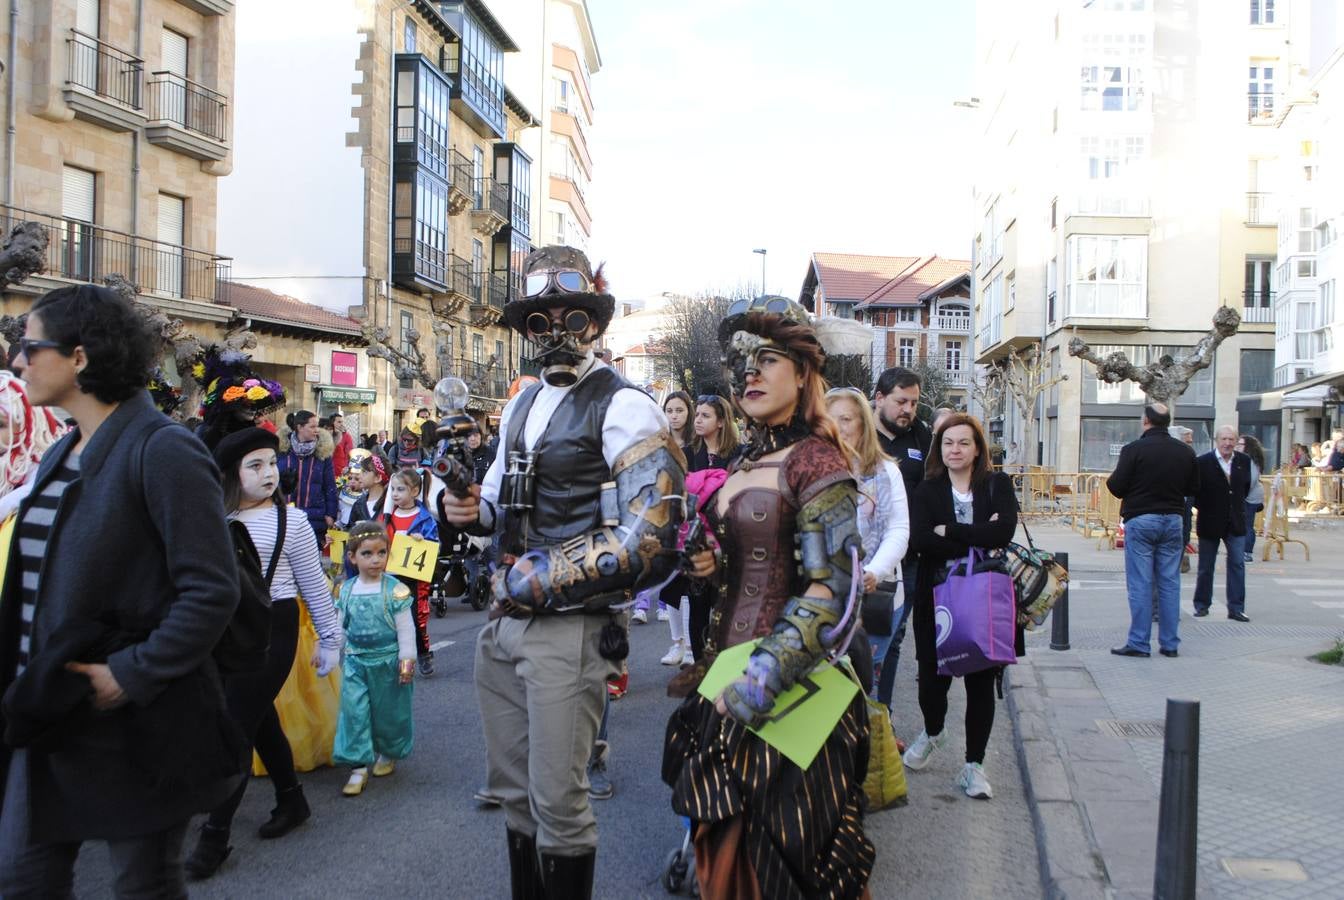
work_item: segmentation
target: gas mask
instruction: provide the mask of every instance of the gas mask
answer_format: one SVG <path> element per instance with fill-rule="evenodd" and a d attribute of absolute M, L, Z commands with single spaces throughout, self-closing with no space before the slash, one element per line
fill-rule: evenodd
<path fill-rule="evenodd" d="M 579 375 L 578 368 L 586 358 L 593 340 L 583 338 L 591 323 L 591 318 L 586 310 L 577 307 L 565 310 L 561 321 L 553 321 L 547 313 L 533 312 L 526 319 L 528 336 L 538 348 L 537 359 L 542 367 L 541 376 L 547 384 L 558 387 L 568 387 L 577 382 Z"/>

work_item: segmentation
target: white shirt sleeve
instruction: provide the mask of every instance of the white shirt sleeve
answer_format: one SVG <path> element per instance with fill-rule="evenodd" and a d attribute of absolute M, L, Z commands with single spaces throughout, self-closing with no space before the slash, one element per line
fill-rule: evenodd
<path fill-rule="evenodd" d="M 398 653 L 398 659 L 414 659 L 418 657 L 415 647 L 415 635 L 414 624 L 411 609 L 406 609 L 394 615 L 394 622 L 396 626 Z"/>
<path fill-rule="evenodd" d="M 499 440 L 496 454 L 481 484 L 481 523 L 492 528 L 497 524 L 492 514 L 497 506 L 503 476 L 507 462 L 507 452 L 505 444 L 509 434 L 508 427 L 517 402 L 522 395 L 521 392 L 509 400 L 501 416 L 498 432 Z"/>
<path fill-rule="evenodd" d="M 908 505 L 903 478 L 897 465 L 890 461 L 883 461 L 883 467 L 890 489 L 890 500 L 886 514 L 887 525 L 881 543 L 864 567 L 866 571 L 872 572 L 879 580 L 899 579 L 901 575 L 900 565 L 908 546 L 910 531 Z"/>
<path fill-rule="evenodd" d="M 653 399 L 638 388 L 621 389 L 612 397 L 603 424 L 603 455 L 610 468 L 623 452 L 638 442 L 669 427 L 666 416 Z"/>

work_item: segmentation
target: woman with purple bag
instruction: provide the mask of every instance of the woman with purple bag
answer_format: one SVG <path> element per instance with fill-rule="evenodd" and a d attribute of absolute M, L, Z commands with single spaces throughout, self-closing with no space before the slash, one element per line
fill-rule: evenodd
<path fill-rule="evenodd" d="M 913 770 L 923 769 L 947 740 L 944 726 L 953 676 L 938 674 L 937 631 L 952 626 L 935 620 L 934 588 L 952 565 L 964 561 L 975 548 L 986 551 L 1005 548 L 1016 531 L 1018 510 L 1011 477 L 991 470 L 987 443 L 979 421 L 959 412 L 944 418 L 934 436 L 924 478 L 910 499 L 911 547 L 920 555 L 913 601 L 914 632 L 919 674 L 919 701 L 925 728 L 904 754 L 904 765 Z M 1000 665 L 963 675 L 967 697 L 965 765 L 955 783 L 971 798 L 989 799 L 993 792 L 983 770 L 983 761 L 994 718 L 995 684 Z M 1015 634 L 1016 654 L 1024 654 L 1020 626 Z"/>

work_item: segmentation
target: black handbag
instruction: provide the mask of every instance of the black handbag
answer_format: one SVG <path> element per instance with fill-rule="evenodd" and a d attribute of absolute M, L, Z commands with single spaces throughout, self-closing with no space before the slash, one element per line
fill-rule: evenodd
<path fill-rule="evenodd" d="M 869 636 L 884 637 L 892 634 L 894 626 L 894 596 L 899 587 L 899 581 L 883 581 L 878 584 L 876 589 L 863 595 L 861 603 L 861 615 L 863 628 Z"/>

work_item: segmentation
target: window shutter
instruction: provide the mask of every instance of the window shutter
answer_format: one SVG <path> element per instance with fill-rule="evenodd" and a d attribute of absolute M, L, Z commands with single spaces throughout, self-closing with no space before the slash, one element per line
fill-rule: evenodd
<path fill-rule="evenodd" d="M 63 172 L 62 218 L 90 223 L 94 222 L 95 176 L 93 172 L 65 165 Z"/>
<path fill-rule="evenodd" d="M 165 28 L 162 33 L 161 53 L 162 57 L 161 64 L 162 69 L 185 78 L 188 74 L 188 40 L 186 36 Z"/>
<path fill-rule="evenodd" d="M 100 36 L 99 28 L 100 22 L 100 0 L 77 0 L 76 17 L 76 30 L 95 39 Z"/>
<path fill-rule="evenodd" d="M 180 198 L 165 194 L 160 194 L 158 206 L 158 222 L 157 237 L 160 242 L 177 246 L 184 245 L 183 231 L 184 227 L 184 201 Z"/>

